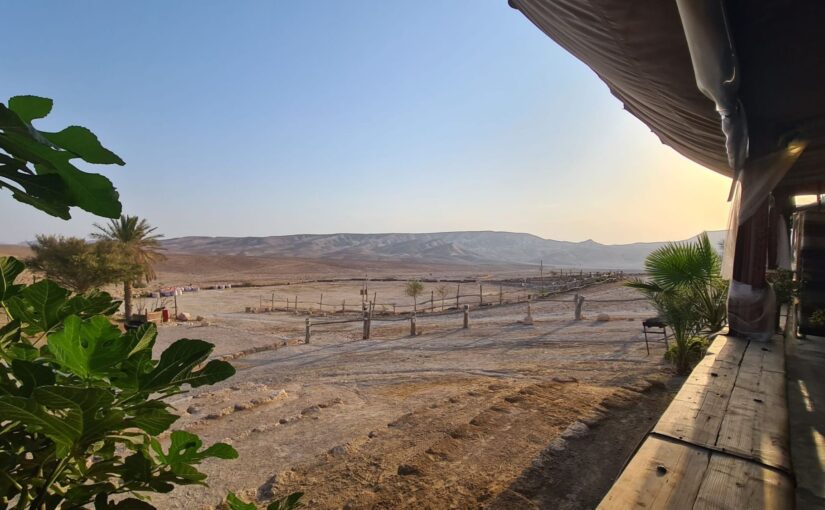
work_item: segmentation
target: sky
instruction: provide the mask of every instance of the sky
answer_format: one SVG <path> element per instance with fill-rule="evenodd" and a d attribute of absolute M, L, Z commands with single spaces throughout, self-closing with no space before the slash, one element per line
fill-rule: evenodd
<path fill-rule="evenodd" d="M 503 0 L 322 1 L 129 1 L 52 1 L 4 3 L 6 41 L 16 42 L 0 46 L 0 101 L 24 93 L 54 98 L 51 116 L 35 123 L 40 129 L 55 131 L 72 124 L 85 125 L 127 162 L 126 166 L 84 166 L 110 178 L 119 190 L 125 213 L 144 217 L 164 235 L 259 236 L 303 233 L 489 230 L 527 232 L 551 239 L 613 243 L 685 239 L 701 231 L 723 229 L 727 220 L 729 179 L 696 165 L 660 143 L 647 127 L 628 113 L 590 69 L 564 51 Z M 0 190 L 0 242 L 23 242 L 40 233 L 86 236 L 99 219 L 76 209 L 68 223 L 15 202 L 5 190 Z"/>

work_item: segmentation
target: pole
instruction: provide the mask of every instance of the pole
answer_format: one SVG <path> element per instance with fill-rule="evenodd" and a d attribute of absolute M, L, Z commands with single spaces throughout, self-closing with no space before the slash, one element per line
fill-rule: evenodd
<path fill-rule="evenodd" d="M 541 294 L 544 294 L 544 286 L 543 267 L 543 258 L 540 262 L 540 280 L 541 290 Z"/>
<path fill-rule="evenodd" d="M 177 291 L 175 288 L 174 294 L 174 298 L 175 316 L 175 320 L 177 320 L 178 314 L 177 292 Z"/>
<path fill-rule="evenodd" d="M 499 290 L 499 304 L 501 305 L 503 302 L 503 289 L 501 284 L 500 283 Z"/>
<path fill-rule="evenodd" d="M 305 321 L 305 343 L 308 344 L 310 343 L 311 331 L 311 321 L 309 317 L 307 317 Z"/>
<path fill-rule="evenodd" d="M 460 307 L 459 306 L 460 287 L 460 283 L 459 282 L 457 286 L 456 297 L 456 308 Z"/>
<path fill-rule="evenodd" d="M 276 293 L 272 292 L 271 303 L 271 311 L 274 311 L 275 307 L 274 303 L 275 299 L 275 294 Z"/>
<path fill-rule="evenodd" d="M 463 313 L 463 329 L 468 329 L 469 327 L 469 305 L 465 303 Z"/>
<path fill-rule="evenodd" d="M 295 313 L 297 313 L 298 309 L 298 297 L 299 296 L 295 295 Z"/>
<path fill-rule="evenodd" d="M 431 314 L 434 310 L 434 291 L 431 290 Z"/>
<path fill-rule="evenodd" d="M 320 296 L 319 307 L 319 309 L 322 313 L 323 309 L 323 293 L 321 293 Z"/>
<path fill-rule="evenodd" d="M 413 311 L 410 317 L 410 336 L 416 336 L 416 313 L 417 312 Z"/>
<path fill-rule="evenodd" d="M 483 305 L 483 285 L 479 284 L 479 289 L 480 305 Z"/>

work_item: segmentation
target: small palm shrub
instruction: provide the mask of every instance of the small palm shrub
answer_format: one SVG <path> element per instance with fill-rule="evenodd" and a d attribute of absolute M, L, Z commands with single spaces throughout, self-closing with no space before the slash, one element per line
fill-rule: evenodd
<path fill-rule="evenodd" d="M 630 287 L 635 288 L 648 297 L 660 316 L 674 333 L 674 344 L 666 355 L 667 359 L 675 364 L 678 373 L 685 374 L 689 372 L 692 365 L 703 356 L 707 343 L 706 336 L 722 329 L 726 322 L 727 313 L 726 304 L 729 283 L 721 278 L 721 258 L 713 248 L 706 234 L 702 234 L 695 242 L 667 244 L 651 253 L 645 261 L 645 268 L 649 276 L 649 280 L 634 279 L 625 284 Z"/>

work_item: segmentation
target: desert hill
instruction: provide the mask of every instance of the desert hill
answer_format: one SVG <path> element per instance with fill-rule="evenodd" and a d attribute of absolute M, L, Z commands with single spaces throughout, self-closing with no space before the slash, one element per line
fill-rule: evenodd
<path fill-rule="evenodd" d="M 258 257 L 292 257 L 330 260 L 337 259 L 375 261 L 397 261 L 423 263 L 474 264 L 539 264 L 542 260 L 547 267 L 578 267 L 598 269 L 640 269 L 645 257 L 653 250 L 661 246 L 665 242 L 637 243 L 618 245 L 605 245 L 594 241 L 572 242 L 545 239 L 531 234 L 487 231 L 471 232 L 356 234 L 293 235 L 260 237 L 183 237 L 164 240 L 163 245 L 169 252 L 196 255 L 240 255 Z M 711 240 L 715 245 L 723 239 L 724 231 L 709 232 Z"/>

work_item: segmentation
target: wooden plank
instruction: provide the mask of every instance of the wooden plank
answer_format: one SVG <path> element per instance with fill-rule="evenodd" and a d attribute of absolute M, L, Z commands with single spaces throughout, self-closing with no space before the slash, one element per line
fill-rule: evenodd
<path fill-rule="evenodd" d="M 743 357 L 740 370 L 748 372 L 762 372 L 767 371 L 779 373 L 785 373 L 784 340 L 781 335 L 774 335 L 771 342 L 751 342 Z"/>
<path fill-rule="evenodd" d="M 784 371 L 776 372 L 777 368 L 784 369 L 784 350 L 780 341 L 773 343 L 752 342 L 745 353 L 740 371 L 721 426 L 716 446 L 721 449 L 758 461 L 764 464 L 790 471 L 788 414 Z"/>
<path fill-rule="evenodd" d="M 708 350 L 708 355 L 698 364 L 654 428 L 654 432 L 701 446 L 714 448 L 735 382 L 739 364 L 746 350 L 747 342 L 743 340 L 719 335 Z"/>
<path fill-rule="evenodd" d="M 647 438 L 614 485 L 601 502 L 598 508 L 604 510 L 622 510 L 635 508 L 656 509 L 692 509 L 710 460 L 710 453 L 698 448 L 651 436 Z"/>
<path fill-rule="evenodd" d="M 781 509 L 794 508 L 794 493 L 793 484 L 790 478 L 781 473 L 748 461 L 722 454 L 712 453 L 694 508 L 699 509 Z"/>

